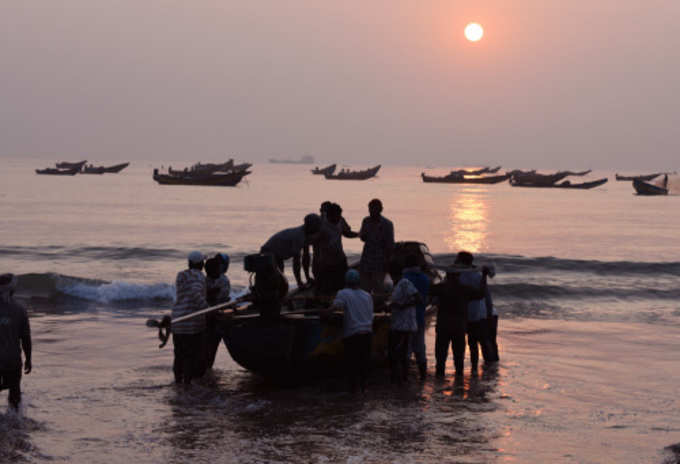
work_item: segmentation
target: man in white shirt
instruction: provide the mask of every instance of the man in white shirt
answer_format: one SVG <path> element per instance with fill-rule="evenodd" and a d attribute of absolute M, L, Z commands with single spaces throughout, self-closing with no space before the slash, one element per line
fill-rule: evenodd
<path fill-rule="evenodd" d="M 373 315 L 373 301 L 371 295 L 360 288 L 360 275 L 358 271 L 351 269 L 345 274 L 346 287 L 338 292 L 328 312 L 339 310 L 343 311 L 343 340 L 349 387 L 350 393 L 355 393 L 357 388 L 357 381 L 362 392 L 365 392 L 366 383 L 370 362 Z"/>

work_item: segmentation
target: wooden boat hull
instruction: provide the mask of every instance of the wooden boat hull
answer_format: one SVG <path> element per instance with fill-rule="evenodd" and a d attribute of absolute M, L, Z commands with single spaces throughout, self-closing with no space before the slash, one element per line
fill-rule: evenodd
<path fill-rule="evenodd" d="M 341 172 L 337 174 L 325 174 L 324 177 L 329 180 L 366 180 L 375 177 L 377 173 L 381 167 L 381 164 L 372 168 L 365 170 L 361 171 L 347 172 Z"/>
<path fill-rule="evenodd" d="M 49 175 L 72 176 L 76 174 L 80 171 L 80 168 L 62 169 L 47 168 L 42 170 L 38 169 L 35 170 L 36 174 L 43 175 Z"/>
<path fill-rule="evenodd" d="M 509 174 L 496 176 L 480 177 L 473 178 L 467 177 L 448 176 L 440 177 L 428 176 L 421 172 L 422 181 L 426 183 L 442 183 L 465 184 L 496 184 L 508 180 L 510 176 Z"/>
<path fill-rule="evenodd" d="M 343 374 L 344 347 L 342 333 L 342 315 L 334 314 L 324 321 L 317 315 L 282 315 L 277 326 L 261 326 L 259 317 L 251 317 L 240 320 L 236 319 L 225 323 L 221 329 L 224 334 L 223 340 L 231 356 L 239 365 L 256 374 L 277 382 L 300 382 L 314 378 Z M 371 356 L 372 362 L 377 365 L 387 362 L 390 314 L 381 313 L 374 316 Z M 428 310 L 426 318 L 430 319 L 435 312 L 434 306 Z"/>
<path fill-rule="evenodd" d="M 615 176 L 616 180 L 619 181 L 632 181 L 636 180 L 645 181 L 649 181 L 661 175 L 663 173 L 654 173 L 654 174 L 635 176 L 621 176 L 617 174 Z"/>
<path fill-rule="evenodd" d="M 255 304 L 236 315 L 218 314 L 218 327 L 223 335 L 223 340 L 232 358 L 245 369 L 275 382 L 298 383 L 313 378 L 342 375 L 344 371 L 343 318 L 342 313 L 335 313 L 326 318 L 321 318 L 317 311 L 325 307 L 313 298 L 313 290 L 305 289 L 290 299 L 293 313 L 282 312 L 279 320 L 273 323 L 265 324 L 259 316 Z M 387 361 L 390 315 L 382 311 L 384 300 L 377 299 L 374 313 L 371 360 L 377 364 Z M 438 282 L 440 277 L 433 265 L 432 257 L 426 245 L 416 242 L 397 242 L 393 258 L 395 263 L 403 267 L 407 255 L 419 256 L 419 263 L 426 271 L 433 282 Z M 426 310 L 426 323 L 436 315 L 436 306 L 430 305 Z"/>
<path fill-rule="evenodd" d="M 337 166 L 335 163 L 324 168 L 315 168 L 311 170 L 312 174 L 319 175 L 323 175 L 328 174 L 332 175 L 334 172 Z"/>
<path fill-rule="evenodd" d="M 251 171 L 244 171 L 244 172 L 221 174 L 215 174 L 204 176 L 186 176 L 166 175 L 154 173 L 153 178 L 155 181 L 162 185 L 182 185 L 205 186 L 235 186 Z"/>
<path fill-rule="evenodd" d="M 660 187 L 638 179 L 632 180 L 633 186 L 636 191 L 638 195 L 644 195 L 648 196 L 653 195 L 668 195 L 668 190 L 664 188 Z"/>

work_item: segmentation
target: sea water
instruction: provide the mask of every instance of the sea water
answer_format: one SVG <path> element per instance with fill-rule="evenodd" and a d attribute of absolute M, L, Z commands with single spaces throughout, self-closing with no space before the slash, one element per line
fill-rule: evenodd
<path fill-rule="evenodd" d="M 29 309 L 34 340 L 34 371 L 23 378 L 24 403 L 20 414 L 0 413 L 0 461 L 117 463 L 206 462 L 675 462 L 673 445 L 680 442 L 680 303 L 680 263 L 678 197 L 636 197 L 629 182 L 615 182 L 612 172 L 593 172 L 588 178 L 610 177 L 608 184 L 590 191 L 514 188 L 507 184 L 489 185 L 424 184 L 419 177 L 423 167 L 384 166 L 376 179 L 359 182 L 326 181 L 303 165 L 257 165 L 237 188 L 160 186 L 151 179 L 152 170 L 162 163 L 136 162 L 118 175 L 36 176 L 33 171 L 49 163 L 37 160 L 3 160 L 0 180 L 0 271 L 20 275 L 19 301 Z M 480 263 L 494 263 L 498 272 L 490 284 L 500 316 L 501 365 L 455 381 L 451 376 L 399 388 L 390 386 L 386 372 L 374 371 L 365 397 L 346 397 L 339 379 L 285 390 L 267 383 L 239 367 L 221 346 L 214 371 L 187 392 L 173 386 L 171 346 L 159 350 L 155 331 L 145 327 L 146 318 L 167 314 L 174 300 L 174 275 L 185 266 L 186 255 L 195 248 L 207 254 L 226 252 L 231 256 L 230 279 L 236 292 L 246 291 L 249 276 L 243 270 L 243 256 L 255 252 L 276 231 L 301 224 L 305 214 L 317 211 L 324 199 L 341 203 L 345 219 L 357 231 L 373 197 L 384 201 L 384 215 L 394 222 L 396 239 L 426 242 L 438 263 L 450 263 L 458 250 L 472 251 Z M 359 258 L 361 241 L 344 239 L 350 262 Z M 428 356 L 432 375 L 434 330 L 427 332 Z M 441 166 L 426 172 L 440 176 L 454 167 Z M 679 181 L 671 177 L 671 194 Z"/>

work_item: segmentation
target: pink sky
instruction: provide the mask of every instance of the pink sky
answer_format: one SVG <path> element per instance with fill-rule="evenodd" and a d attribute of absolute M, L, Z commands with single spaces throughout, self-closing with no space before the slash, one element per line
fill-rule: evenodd
<path fill-rule="evenodd" d="M 4 0 L 0 5 L 0 157 L 32 156 L 48 158 L 214 160 L 230 156 L 259 162 L 271 156 L 294 157 L 312 153 L 319 161 L 443 164 L 499 163 L 508 166 L 624 168 L 677 168 L 679 142 L 676 125 L 680 118 L 680 50 L 675 32 L 680 14 L 680 1 L 601 0 L 433 1 L 422 2 L 391 0 L 329 2 L 314 0 L 258 1 L 247 2 L 151 0 L 28 2 L 24 0 Z M 477 21 L 485 27 L 485 37 L 477 45 L 466 42 L 461 32 L 468 21 Z"/>

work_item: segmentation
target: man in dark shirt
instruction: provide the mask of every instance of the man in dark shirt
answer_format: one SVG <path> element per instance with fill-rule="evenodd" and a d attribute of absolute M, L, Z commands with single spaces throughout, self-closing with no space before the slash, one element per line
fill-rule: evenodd
<path fill-rule="evenodd" d="M 0 278 L 0 390 L 9 389 L 9 404 L 17 411 L 21 398 L 20 382 L 22 373 L 22 366 L 21 349 L 23 348 L 25 358 L 24 371 L 28 375 L 32 369 L 32 353 L 30 329 L 29 321 L 25 309 L 20 306 L 13 301 L 13 295 L 17 285 L 17 278 L 12 274 L 2 274 Z"/>
<path fill-rule="evenodd" d="M 431 295 L 438 298 L 438 310 L 436 328 L 435 351 L 437 377 L 444 377 L 446 360 L 448 355 L 449 346 L 453 345 L 455 372 L 456 376 L 463 376 L 468 305 L 471 300 L 484 298 L 486 292 L 488 269 L 484 268 L 482 272 L 482 280 L 479 288 L 468 287 L 460 283 L 459 277 L 461 272 L 471 268 L 455 265 L 447 270 L 446 280 L 442 283 L 432 286 Z"/>
<path fill-rule="evenodd" d="M 393 223 L 382 215 L 383 205 L 379 199 L 373 199 L 368 203 L 369 215 L 363 220 L 359 235 L 360 239 L 364 242 L 364 246 L 360 262 L 361 288 L 369 292 L 384 293 L 384 280 L 389 267 L 391 256 L 394 249 L 394 228 Z"/>

